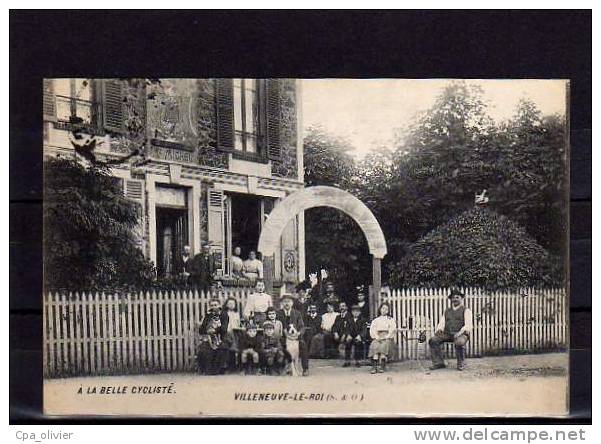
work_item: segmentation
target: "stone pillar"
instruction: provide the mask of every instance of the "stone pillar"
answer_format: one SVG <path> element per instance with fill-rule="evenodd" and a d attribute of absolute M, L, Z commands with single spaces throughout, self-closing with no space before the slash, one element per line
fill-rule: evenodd
<path fill-rule="evenodd" d="M 265 291 L 269 294 L 273 296 L 273 291 L 274 269 L 274 255 L 269 256 L 263 256 L 263 272 L 265 287 Z"/>
<path fill-rule="evenodd" d="M 377 316 L 377 310 L 380 302 L 381 280 L 381 258 L 372 257 L 373 281 L 373 296 L 370 302 L 370 315 L 372 319 Z"/>

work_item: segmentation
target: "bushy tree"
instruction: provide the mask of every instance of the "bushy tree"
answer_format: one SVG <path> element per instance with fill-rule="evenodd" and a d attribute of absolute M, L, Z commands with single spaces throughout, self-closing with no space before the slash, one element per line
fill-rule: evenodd
<path fill-rule="evenodd" d="M 523 226 L 531 237 L 554 254 L 565 255 L 567 216 L 567 191 L 565 137 L 565 121 L 558 116 L 543 116 L 531 101 L 523 100 L 518 104 L 515 115 L 505 123 L 497 124 L 490 118 L 482 90 L 463 81 L 457 81 L 444 88 L 431 108 L 415 118 L 414 122 L 395 137 L 391 149 L 381 149 L 360 162 L 356 192 L 367 204 L 374 213 L 382 226 L 389 248 L 387 262 L 399 262 L 413 243 L 430 231 L 472 207 L 476 193 L 486 190 L 492 208 Z"/>
<path fill-rule="evenodd" d="M 564 283 L 559 259 L 549 253 L 526 233 L 524 229 L 508 218 L 483 207 L 474 207 L 436 228 L 411 245 L 403 259 L 390 267 L 390 278 L 393 285 L 399 287 L 450 287 L 455 286 L 478 287 L 489 289 L 505 289 L 531 286 L 560 285 Z"/>
<path fill-rule="evenodd" d="M 154 266 L 144 256 L 136 244 L 134 230 L 138 222 L 140 207 L 123 196 L 121 186 L 106 168 L 93 166 L 88 168 L 73 159 L 51 158 L 44 162 L 45 183 L 44 206 L 44 269 L 46 290 L 68 289 L 73 290 L 116 289 L 130 286 L 139 289 L 148 286 L 154 277 Z"/>
<path fill-rule="evenodd" d="M 543 246 L 555 254 L 565 255 L 567 243 L 568 201 L 567 153 L 565 120 L 557 115 L 544 116 L 532 101 L 523 99 L 518 105 L 514 117 L 500 125 L 497 144 L 499 152 L 498 164 L 499 178 L 492 188 L 492 197 L 499 212 L 507 215 L 525 227 L 528 232 Z"/>

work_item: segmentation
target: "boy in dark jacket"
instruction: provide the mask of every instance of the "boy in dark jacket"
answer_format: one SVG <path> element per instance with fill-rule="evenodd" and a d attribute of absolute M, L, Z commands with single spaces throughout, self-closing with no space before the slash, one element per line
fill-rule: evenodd
<path fill-rule="evenodd" d="M 245 333 L 240 337 L 239 346 L 241 361 L 245 374 L 256 374 L 259 363 L 259 355 L 260 341 L 257 335 L 257 328 L 254 323 L 250 323 L 247 327 Z"/>
<path fill-rule="evenodd" d="M 263 365 L 265 366 L 266 374 L 271 374 L 275 371 L 277 374 L 284 360 L 284 354 L 281 340 L 274 335 L 274 325 L 269 321 L 264 321 L 263 328 L 264 333 L 260 345 L 260 354 L 263 360 Z"/>
<path fill-rule="evenodd" d="M 357 303 L 351 307 L 351 315 L 348 317 L 346 325 L 345 344 L 345 361 L 344 366 L 347 367 L 351 365 L 351 357 L 353 346 L 354 348 L 354 359 L 356 368 L 360 366 L 360 359 L 362 359 L 364 355 L 364 350 L 366 345 L 367 331 L 366 327 L 367 323 L 361 312 L 361 308 Z"/>
<path fill-rule="evenodd" d="M 308 308 L 307 314 L 304 318 L 305 329 L 303 335 L 305 343 L 307 344 L 309 357 L 322 357 L 323 353 L 323 336 L 321 333 L 321 317 L 318 313 L 318 309 L 316 304 L 311 304 Z"/>

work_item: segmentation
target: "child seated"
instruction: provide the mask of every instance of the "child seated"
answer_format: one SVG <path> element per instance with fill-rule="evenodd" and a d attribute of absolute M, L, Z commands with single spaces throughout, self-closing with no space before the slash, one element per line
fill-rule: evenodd
<path fill-rule="evenodd" d="M 266 374 L 278 373 L 283 363 L 284 359 L 283 346 L 282 348 L 281 338 L 275 338 L 274 325 L 269 321 L 264 321 L 263 326 L 264 333 L 260 345 L 260 353 L 265 369 Z"/>
<path fill-rule="evenodd" d="M 259 362 L 259 355 L 258 351 L 259 347 L 259 339 L 257 335 L 257 328 L 254 323 L 250 323 L 247 327 L 245 333 L 240 337 L 239 344 L 241 363 L 244 370 L 245 374 L 256 374 Z"/>

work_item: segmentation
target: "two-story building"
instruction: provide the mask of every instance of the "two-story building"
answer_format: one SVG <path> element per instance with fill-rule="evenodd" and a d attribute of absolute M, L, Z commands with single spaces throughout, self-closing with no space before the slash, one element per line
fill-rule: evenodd
<path fill-rule="evenodd" d="M 203 242 L 209 242 L 217 262 L 219 275 L 228 276 L 231 272 L 231 260 L 234 247 L 241 246 L 243 259 L 256 248 L 260 233 L 271 210 L 287 195 L 303 188 L 303 164 L 300 81 L 293 79 L 161 79 L 160 83 L 143 79 L 137 81 L 117 79 L 45 79 L 44 84 L 44 153 L 48 156 L 76 156 L 70 138 L 74 129 L 98 138 L 96 156 L 108 159 L 118 159 L 141 147 L 146 160 L 140 167 L 127 162 L 113 166 L 112 174 L 122 183 L 124 195 L 140 205 L 139 244 L 145 255 L 155 263 L 159 276 L 171 276 L 174 258 L 181 253 L 184 245 L 190 245 L 193 254 L 199 253 Z M 274 284 L 294 283 L 304 279 L 304 221 L 301 213 L 285 229 L 274 259 Z"/>

